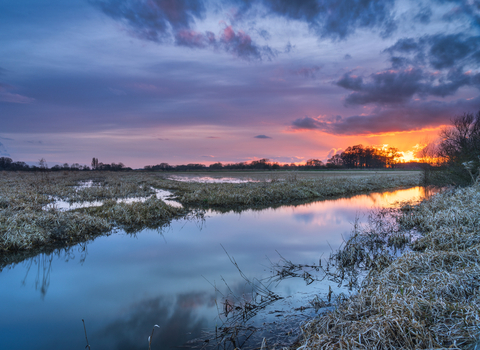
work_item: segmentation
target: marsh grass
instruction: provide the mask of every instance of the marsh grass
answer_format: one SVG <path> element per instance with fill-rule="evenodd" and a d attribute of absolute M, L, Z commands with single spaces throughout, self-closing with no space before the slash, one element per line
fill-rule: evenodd
<path fill-rule="evenodd" d="M 303 326 L 303 338 L 300 349 L 393 349 L 474 348 L 478 343 L 480 331 L 480 243 L 479 235 L 480 219 L 480 186 L 478 183 L 470 187 L 447 191 L 417 205 L 404 205 L 396 221 L 404 230 L 416 228 L 422 233 L 417 240 L 407 236 L 398 236 L 402 231 L 393 232 L 389 238 L 379 235 L 377 241 L 371 236 L 353 235 L 342 250 L 333 255 L 337 268 L 346 270 L 356 266 L 369 267 L 369 273 L 363 281 L 359 293 L 339 303 L 334 311 L 310 321 Z M 388 244 L 411 247 L 414 251 L 406 252 L 399 257 L 387 250 Z M 368 248 L 368 241 L 374 242 Z"/>

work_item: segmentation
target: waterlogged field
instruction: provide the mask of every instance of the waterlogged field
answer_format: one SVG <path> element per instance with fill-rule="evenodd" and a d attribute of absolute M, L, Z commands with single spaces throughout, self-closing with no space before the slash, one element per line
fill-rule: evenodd
<path fill-rule="evenodd" d="M 86 172 L 44 173 L 21 173 L 3 172 L 0 181 L 0 250 L 7 252 L 25 251 L 49 246 L 74 244 L 119 229 L 132 233 L 148 228 L 158 228 L 176 218 L 203 215 L 197 209 L 214 209 L 223 211 L 267 208 L 383 190 L 416 186 L 420 181 L 420 174 L 416 172 L 373 172 L 346 172 L 342 175 L 334 176 L 328 172 L 294 173 L 280 173 L 258 174 L 255 182 L 220 183 L 204 182 L 175 181 L 160 173 L 142 173 L 138 172 L 120 173 Z M 184 206 L 174 205 L 167 199 L 174 199 Z M 171 191 L 171 197 L 164 191 Z M 67 203 L 72 208 L 66 208 Z"/>
<path fill-rule="evenodd" d="M 5 258 L 0 276 L 0 313 L 9 317 L 0 317 L 0 344 L 7 349 L 83 349 L 87 344 L 81 319 L 85 320 L 89 343 L 92 349 L 147 349 L 152 327 L 157 324 L 152 340 L 152 349 L 172 349 L 181 346 L 194 347 L 215 347 L 218 343 L 226 348 L 258 346 L 264 338 L 270 347 L 291 343 L 300 336 L 300 324 L 333 308 L 332 304 L 341 293 L 350 294 L 348 286 L 326 279 L 321 269 L 309 268 L 327 259 L 351 234 L 356 219 L 365 222 L 371 209 L 390 207 L 399 201 L 424 198 L 423 188 L 417 187 L 394 191 L 377 192 L 344 198 L 262 209 L 257 208 L 223 213 L 214 209 L 206 209 L 205 216 L 185 218 L 180 216 L 161 229 L 142 229 L 131 234 L 120 228 L 116 233 L 65 248 L 45 247 L 45 252 L 40 254 L 33 249 L 23 251 L 14 262 Z M 141 192 L 145 198 L 155 183 L 147 177 L 125 187 L 113 177 L 106 179 L 93 179 L 93 184 L 79 188 L 78 178 L 70 182 L 72 188 L 64 190 L 71 197 L 108 201 L 117 198 L 134 198 Z M 299 270 L 289 270 L 292 274 L 279 278 L 278 271 L 284 273 L 287 262 L 306 265 Z M 38 212 L 52 200 L 46 195 L 45 200 L 38 199 Z M 67 179 L 49 178 L 52 187 Z M 102 181 L 109 185 L 103 189 L 94 186 Z M 274 293 L 279 298 L 269 301 L 269 292 Z M 97 197 L 81 191 L 90 189 L 96 193 Z M 68 201 L 58 189 L 55 195 Z M 84 208 L 81 213 L 94 216 Z M 234 259 L 241 272 L 235 266 L 230 259 Z M 262 291 L 263 286 L 268 287 L 268 292 Z M 241 343 L 248 338 L 249 344 Z"/>

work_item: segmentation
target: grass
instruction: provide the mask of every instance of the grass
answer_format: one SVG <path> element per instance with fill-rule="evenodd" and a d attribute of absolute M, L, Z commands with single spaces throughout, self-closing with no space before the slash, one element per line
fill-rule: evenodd
<path fill-rule="evenodd" d="M 365 257 L 372 254 L 372 250 L 365 249 L 366 244 L 357 244 L 361 239 L 355 234 L 340 252 L 334 255 L 337 266 L 352 267 L 361 263 L 370 269 L 359 293 L 350 298 L 340 301 L 335 311 L 324 315 L 304 325 L 303 330 L 304 334 L 300 348 L 305 349 L 390 349 L 475 348 L 480 337 L 480 240 L 479 236 L 480 218 L 480 183 L 470 187 L 453 190 L 435 196 L 417 205 L 403 205 L 398 221 L 403 229 L 417 228 L 422 234 L 419 239 L 400 239 L 398 245 L 409 244 L 412 250 L 397 258 L 386 250 L 390 238 L 370 232 L 363 234 L 363 239 L 369 242 L 376 240 L 386 242 L 384 247 L 373 245 L 373 252 L 377 252 L 376 260 L 372 261 Z"/>

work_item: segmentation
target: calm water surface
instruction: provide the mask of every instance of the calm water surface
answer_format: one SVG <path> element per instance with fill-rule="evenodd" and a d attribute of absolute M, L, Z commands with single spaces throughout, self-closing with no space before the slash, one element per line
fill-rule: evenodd
<path fill-rule="evenodd" d="M 92 349 L 148 349 L 147 339 L 154 324 L 158 324 L 152 343 L 152 349 L 172 349 L 183 345 L 191 339 L 205 336 L 201 331 L 208 331 L 220 324 L 216 305 L 222 302 L 212 283 L 226 294 L 225 281 L 235 294 L 239 295 L 250 290 L 222 247 L 232 256 L 249 279 L 269 277 L 270 260 L 275 262 L 279 260 L 278 252 L 292 262 L 308 264 L 318 263 L 320 256 L 328 257 L 332 249 L 337 249 L 350 232 L 356 216 L 365 221 L 371 208 L 388 206 L 398 201 L 423 197 L 422 188 L 410 189 L 273 209 L 222 214 L 210 212 L 204 222 L 174 221 L 170 227 L 161 231 L 145 230 L 134 236 L 119 232 L 107 237 L 100 237 L 85 245 L 50 255 L 43 254 L 19 264 L 5 268 L 0 274 L 0 349 L 84 349 L 86 344 L 82 321 L 86 322 L 89 342 Z M 335 284 L 327 281 L 308 285 L 301 279 L 291 279 L 271 288 L 286 299 L 260 313 L 255 322 L 280 324 L 291 315 L 302 316 L 302 311 L 293 311 L 293 307 L 308 306 L 314 295 L 324 296 L 330 284 L 336 293 L 340 291 Z M 304 317 L 311 317 L 312 309 L 303 311 Z"/>

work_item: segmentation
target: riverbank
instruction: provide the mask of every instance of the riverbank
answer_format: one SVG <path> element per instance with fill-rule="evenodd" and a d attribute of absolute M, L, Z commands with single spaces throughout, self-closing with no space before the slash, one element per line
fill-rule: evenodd
<path fill-rule="evenodd" d="M 300 349 L 390 349 L 473 348 L 479 342 L 480 310 L 480 183 L 469 187 L 452 190 L 434 196 L 415 206 L 404 205 L 398 221 L 406 230 L 416 228 L 421 234 L 420 238 L 411 242 L 412 251 L 397 258 L 384 259 L 371 270 L 363 282 L 360 292 L 351 298 L 341 301 L 333 312 L 321 316 L 304 325 Z"/>
<path fill-rule="evenodd" d="M 287 172 L 271 174 L 269 179 L 240 183 L 209 183 L 187 182 L 166 179 L 163 174 L 131 172 L 96 172 L 92 173 L 74 172 L 3 173 L 0 182 L 0 251 L 6 252 L 34 249 L 50 245 L 70 245 L 89 240 L 96 236 L 110 232 L 117 227 L 129 232 L 136 232 L 146 228 L 154 228 L 168 225 L 173 219 L 195 215 L 197 209 L 210 209 L 225 211 L 285 205 L 391 189 L 412 187 L 419 184 L 420 176 L 416 171 L 408 174 L 389 172 L 381 173 L 373 171 L 350 175 L 322 176 L 321 172 L 310 173 L 311 178 L 298 178 L 296 173 Z M 156 196 L 157 189 L 171 190 L 173 197 L 185 207 L 174 207 Z M 85 203 L 86 207 L 67 210 L 56 205 L 59 200 L 69 203 Z M 128 198 L 130 202 L 119 202 Z"/>

